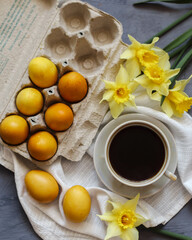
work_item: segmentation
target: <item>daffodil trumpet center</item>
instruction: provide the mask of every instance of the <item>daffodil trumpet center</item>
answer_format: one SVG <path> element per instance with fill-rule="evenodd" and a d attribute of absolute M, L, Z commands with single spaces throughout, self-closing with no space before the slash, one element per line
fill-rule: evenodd
<path fill-rule="evenodd" d="M 120 227 L 125 230 L 125 229 L 129 228 L 133 228 L 137 219 L 135 215 L 135 212 L 131 210 L 125 210 L 121 212 L 118 218 L 118 223 L 119 227 Z"/>
<path fill-rule="evenodd" d="M 145 75 L 153 82 L 156 84 L 160 85 L 165 79 L 165 74 L 163 70 L 164 69 L 162 69 L 156 65 L 152 66 L 151 66 L 144 71 Z"/>
<path fill-rule="evenodd" d="M 146 67 L 152 64 L 157 64 L 159 60 L 159 57 L 153 52 L 155 51 L 143 49 L 139 49 L 136 54 L 137 57 L 142 66 L 145 66 Z"/>
<path fill-rule="evenodd" d="M 127 86 L 128 85 L 122 84 L 118 84 L 115 89 L 114 94 L 114 99 L 118 104 L 121 103 L 127 102 L 129 99 L 129 94 L 130 92 Z"/>
<path fill-rule="evenodd" d="M 192 98 L 189 98 L 181 93 L 176 91 L 170 91 L 168 96 L 167 96 L 170 101 L 175 105 L 176 109 L 179 113 L 184 113 L 184 111 L 188 111 L 190 108 L 192 104 Z"/>

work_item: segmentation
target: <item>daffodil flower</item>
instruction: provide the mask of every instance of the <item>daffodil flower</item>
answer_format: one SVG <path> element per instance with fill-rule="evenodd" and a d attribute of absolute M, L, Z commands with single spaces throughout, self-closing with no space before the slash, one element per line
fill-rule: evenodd
<path fill-rule="evenodd" d="M 166 69 L 169 68 L 167 67 L 164 61 L 164 66 L 162 63 L 158 65 L 151 65 L 144 70 L 144 74 L 136 78 L 135 81 L 145 88 L 146 88 L 148 95 L 151 96 L 151 94 L 155 91 L 159 93 L 161 95 L 167 96 L 169 93 L 169 86 L 171 83 L 170 79 L 179 73 L 180 69 Z"/>
<path fill-rule="evenodd" d="M 135 76 L 135 72 L 131 70 L 130 70 L 129 74 L 126 70 L 122 65 L 120 65 L 120 69 L 116 77 L 115 82 L 109 81 L 104 80 L 105 86 L 105 91 L 102 98 L 101 102 L 105 100 L 109 102 L 109 107 L 113 118 L 117 118 L 119 116 L 126 106 L 135 106 L 135 96 L 131 94 L 137 87 L 138 85 L 139 84 L 132 80 Z"/>
<path fill-rule="evenodd" d="M 185 86 L 187 85 L 192 77 L 192 75 L 186 80 L 184 80 L 176 81 L 175 85 L 173 89 L 169 89 L 169 93 L 167 97 L 165 99 L 161 107 L 162 107 L 162 109 L 170 118 L 173 115 L 180 117 L 182 117 L 182 116 L 184 112 L 189 110 L 192 104 L 192 97 L 188 97 L 188 96 L 184 91 Z M 155 93 L 150 97 L 154 100 L 156 100 L 160 101 L 162 96 L 157 93 Z"/>
<path fill-rule="evenodd" d="M 155 44 L 159 39 L 158 36 L 154 38 L 151 44 L 143 44 L 139 43 L 136 39 L 129 35 L 128 34 L 129 40 L 130 40 L 132 44 L 128 46 L 128 48 L 121 54 L 120 59 L 126 59 L 126 67 L 131 63 L 138 77 L 142 70 L 143 71 L 145 67 L 149 67 L 152 64 L 158 64 L 161 59 L 163 58 L 166 63 L 169 64 L 169 55 L 164 51 L 160 48 L 154 46 Z"/>
<path fill-rule="evenodd" d="M 138 230 L 135 228 L 147 221 L 145 218 L 135 212 L 139 198 L 139 193 L 134 199 L 130 200 L 129 200 L 125 203 L 124 204 L 110 201 L 108 202 L 112 204 L 114 210 L 106 212 L 102 215 L 97 215 L 99 216 L 101 220 L 109 222 L 108 223 L 107 234 L 106 233 L 105 240 L 106 240 L 111 238 L 117 236 L 121 237 L 124 240 L 138 240 L 139 238 Z"/>

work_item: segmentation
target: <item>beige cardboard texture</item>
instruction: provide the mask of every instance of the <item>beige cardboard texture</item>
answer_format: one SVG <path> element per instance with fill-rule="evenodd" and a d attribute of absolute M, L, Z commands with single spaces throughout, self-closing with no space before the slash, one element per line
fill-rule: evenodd
<path fill-rule="evenodd" d="M 88 83 L 88 93 L 86 97 L 78 103 L 69 104 L 62 99 L 58 93 L 57 84 L 50 88 L 40 90 L 44 96 L 45 102 L 43 110 L 39 114 L 30 117 L 22 116 L 28 121 L 30 128 L 30 134 L 42 129 L 47 130 L 44 120 L 44 113 L 48 106 L 55 102 L 63 102 L 70 105 L 74 113 L 74 121 L 71 127 L 64 132 L 56 132 L 49 130 L 58 140 L 58 150 L 54 157 L 47 161 L 43 162 L 39 162 L 31 158 L 27 150 L 27 141 L 17 146 L 9 146 L 1 141 L 4 144 L 16 152 L 39 165 L 52 163 L 58 156 L 62 156 L 71 161 L 79 161 L 85 153 L 94 138 L 108 107 L 106 103 L 99 104 L 102 97 L 104 86 L 102 79 L 111 80 L 113 81 L 119 67 L 119 56 L 126 46 L 121 42 L 122 28 L 120 23 L 111 16 L 81 1 L 65 1 L 58 9 L 56 6 L 57 2 L 53 0 L 12 0 L 9 5 L 4 1 L 1 5 L 3 15 L 0 16 L 0 92 L 1 107 L 0 105 L 1 121 L 6 116 L 13 113 L 21 115 L 17 110 L 15 103 L 15 98 L 20 89 L 26 86 L 31 86 L 35 87 L 28 77 L 28 65 L 31 59 L 38 56 L 45 56 L 55 63 L 59 71 L 59 77 L 69 71 L 76 71 L 82 74 L 86 79 Z"/>

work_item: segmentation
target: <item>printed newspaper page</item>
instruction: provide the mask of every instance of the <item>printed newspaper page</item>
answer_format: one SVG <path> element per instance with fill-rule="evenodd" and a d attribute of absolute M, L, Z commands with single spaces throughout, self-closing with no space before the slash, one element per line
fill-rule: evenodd
<path fill-rule="evenodd" d="M 29 62 L 34 55 L 39 46 L 40 43 L 57 14 L 56 0 L 10 0 L 6 1 L 1 1 L 0 8 L 0 102 L 1 100 L 0 109 L 0 115 L 5 108 L 14 92 L 14 91 L 26 70 Z"/>

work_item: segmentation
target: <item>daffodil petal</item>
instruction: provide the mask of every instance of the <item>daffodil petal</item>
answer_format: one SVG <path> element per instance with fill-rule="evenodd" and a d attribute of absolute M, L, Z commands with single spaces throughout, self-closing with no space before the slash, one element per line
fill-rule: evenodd
<path fill-rule="evenodd" d="M 189 97 L 185 92 L 179 91 L 181 93 L 186 97 Z"/>
<path fill-rule="evenodd" d="M 184 91 L 184 90 L 186 86 L 190 81 L 192 77 L 192 74 L 188 79 L 184 80 L 182 80 L 176 81 L 174 88 L 171 90 L 176 91 Z"/>
<path fill-rule="evenodd" d="M 104 92 L 103 97 L 101 101 L 101 102 L 105 100 L 108 101 L 110 101 L 112 99 L 114 92 L 113 90 L 109 90 Z"/>
<path fill-rule="evenodd" d="M 141 43 L 138 42 L 135 38 L 130 35 L 128 35 L 129 40 L 131 41 L 132 45 L 134 48 L 138 48 L 141 47 Z"/>
<path fill-rule="evenodd" d="M 173 117 L 171 116 L 175 113 L 174 112 L 172 108 L 173 107 L 169 100 L 166 98 L 165 99 L 161 107 L 162 107 L 162 109 L 169 117 Z"/>
<path fill-rule="evenodd" d="M 146 86 L 147 93 L 148 91 L 152 92 L 156 91 L 160 94 L 162 95 L 161 91 L 160 90 L 160 86 L 156 84 L 152 83 L 149 83 L 147 87 Z"/>
<path fill-rule="evenodd" d="M 147 92 L 149 96 L 152 100 L 159 101 L 161 101 L 162 95 L 161 95 L 157 92 L 153 92 L 147 89 Z"/>
<path fill-rule="evenodd" d="M 192 98 L 189 98 L 186 93 L 185 93 L 181 91 L 171 91 L 168 97 L 169 100 L 174 107 L 172 108 L 175 109 L 179 114 L 183 114 L 186 110 L 187 111 L 191 108 L 192 102 Z"/>
<path fill-rule="evenodd" d="M 123 232 L 120 237 L 123 239 L 121 240 L 138 240 L 139 238 L 139 234 L 137 229 L 135 228 L 131 228 L 131 229 L 129 228 L 124 231 Z"/>
<path fill-rule="evenodd" d="M 153 92 L 155 92 L 159 94 L 157 91 L 152 90 L 148 88 L 146 90 L 148 95 L 152 100 L 154 96 L 153 97 Z"/>
<path fill-rule="evenodd" d="M 115 119 L 121 114 L 124 109 L 124 105 L 120 103 L 121 104 L 116 103 L 113 99 L 113 101 L 109 102 L 110 111 L 113 118 Z"/>
<path fill-rule="evenodd" d="M 144 84 L 142 85 L 141 83 L 142 86 L 146 88 L 148 95 L 151 96 L 152 92 L 155 91 L 156 91 L 161 95 L 167 96 L 169 93 L 169 88 L 168 90 L 170 83 L 170 81 L 165 82 L 167 83 L 162 83 L 161 85 L 153 83 L 154 82 L 149 82 L 149 83 L 144 85 Z"/>
<path fill-rule="evenodd" d="M 135 227 L 137 227 L 147 221 L 149 221 L 142 216 L 138 214 L 136 214 L 136 217 L 137 219 L 135 223 Z"/>
<path fill-rule="evenodd" d="M 130 48 L 129 46 L 125 51 L 121 54 L 120 59 L 131 59 L 135 57 L 135 50 Z"/>
<path fill-rule="evenodd" d="M 170 79 L 175 76 L 179 73 L 180 69 L 172 69 L 165 71 L 166 78 L 169 79 Z"/>
<path fill-rule="evenodd" d="M 122 205 L 120 202 L 107 201 L 111 204 L 112 204 L 114 210 L 117 209 L 119 210 L 120 207 L 121 209 Z"/>
<path fill-rule="evenodd" d="M 113 237 L 115 237 L 121 235 L 121 231 L 122 232 L 120 227 L 119 227 L 117 223 L 113 222 L 112 222 L 108 224 L 107 233 L 105 237 L 105 240 L 109 239 Z"/>
<path fill-rule="evenodd" d="M 135 211 L 137 206 L 138 201 L 140 196 L 140 194 L 137 194 L 136 197 L 130 200 L 128 200 L 124 205 L 123 203 L 123 208 L 129 209 L 133 211 Z"/>
<path fill-rule="evenodd" d="M 127 231 L 123 232 L 120 236 L 121 239 L 124 240 L 132 240 L 129 235 L 130 234 L 128 234 L 125 232 Z"/>
<path fill-rule="evenodd" d="M 159 93 L 165 96 L 167 96 L 169 93 L 169 86 L 171 82 L 170 81 L 166 83 L 160 85 L 159 89 Z"/>
<path fill-rule="evenodd" d="M 140 76 L 134 79 L 134 80 L 142 86 L 144 87 L 148 87 L 151 82 L 147 76 L 143 74 L 143 75 Z"/>
<path fill-rule="evenodd" d="M 102 215 L 97 215 L 101 220 L 111 222 L 116 220 L 116 219 L 113 213 L 111 212 L 106 212 Z"/>
<path fill-rule="evenodd" d="M 128 87 L 131 93 L 135 91 L 139 85 L 139 83 L 135 81 L 131 81 L 128 83 Z"/>
<path fill-rule="evenodd" d="M 129 96 L 129 100 L 134 107 L 135 105 L 135 96 L 131 94 Z"/>
<path fill-rule="evenodd" d="M 159 37 L 154 37 L 151 44 L 148 44 L 154 46 L 156 42 L 160 41 L 159 40 Z"/>
<path fill-rule="evenodd" d="M 124 65 L 120 65 L 120 68 L 116 77 L 116 84 L 127 84 L 127 83 L 129 80 L 129 76 L 127 71 L 126 70 L 123 66 Z"/>
<path fill-rule="evenodd" d="M 188 82 L 185 81 L 187 80 L 178 80 L 180 81 L 176 81 L 174 86 L 172 90 L 171 88 L 170 91 L 184 91 L 184 89 Z"/>
<path fill-rule="evenodd" d="M 153 48 L 155 44 L 159 39 L 158 37 L 154 37 L 151 43 L 149 44 L 142 44 L 142 45 L 145 49 L 149 49 Z"/>
<path fill-rule="evenodd" d="M 169 56 L 168 53 L 163 50 L 160 48 L 156 46 L 155 46 L 150 49 L 156 53 L 154 54 L 157 54 L 160 58 L 164 56 L 166 54 L 169 60 Z"/>
<path fill-rule="evenodd" d="M 151 92 L 155 91 L 160 92 L 159 88 L 160 90 L 160 86 L 156 84 L 152 83 L 154 82 L 148 82 L 150 83 L 146 86 L 142 86 L 146 88 L 147 92 L 150 91 Z"/>
<path fill-rule="evenodd" d="M 135 96 L 130 94 L 129 97 L 129 101 L 124 103 L 127 107 L 136 107 L 135 100 Z"/>
<path fill-rule="evenodd" d="M 134 59 L 128 60 L 126 62 L 126 69 L 129 75 L 129 77 L 130 81 L 142 73 L 141 72 L 140 64 L 137 58 L 132 58 Z"/>
<path fill-rule="evenodd" d="M 115 88 L 116 85 L 115 82 L 111 81 L 104 80 L 105 86 L 106 89 L 110 89 L 110 90 Z"/>
<path fill-rule="evenodd" d="M 178 112 L 173 104 L 172 103 L 173 115 L 175 115 L 177 117 L 182 117 L 183 114 Z"/>
<path fill-rule="evenodd" d="M 169 55 L 167 53 L 162 50 L 164 53 L 165 54 L 162 53 L 161 57 L 159 59 L 159 64 L 158 62 L 159 67 L 163 69 L 164 70 L 169 70 L 171 66 L 170 63 L 169 59 Z"/>

